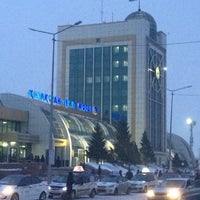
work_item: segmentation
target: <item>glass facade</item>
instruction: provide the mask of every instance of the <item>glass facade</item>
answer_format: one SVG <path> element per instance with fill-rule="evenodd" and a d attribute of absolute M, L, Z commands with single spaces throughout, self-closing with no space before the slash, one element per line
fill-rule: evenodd
<path fill-rule="evenodd" d="M 128 45 L 116 45 L 114 46 L 94 47 L 90 48 L 78 49 L 74 49 L 70 50 L 69 77 L 69 98 L 75 101 L 94 106 L 94 105 L 98 107 L 98 111 L 102 119 L 109 121 L 113 118 L 118 119 L 127 119 L 127 101 L 128 79 Z"/>

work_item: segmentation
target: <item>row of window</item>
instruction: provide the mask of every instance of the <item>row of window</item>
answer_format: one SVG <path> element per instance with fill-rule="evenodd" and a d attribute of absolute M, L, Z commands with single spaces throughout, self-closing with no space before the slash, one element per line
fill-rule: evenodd
<path fill-rule="evenodd" d="M 90 84 L 93 83 L 93 77 L 89 76 L 91 77 L 86 77 L 86 83 Z M 120 81 L 120 76 L 118 75 L 114 75 L 113 78 L 113 82 L 117 82 Z M 95 78 L 94 76 L 94 82 L 96 83 L 100 83 L 101 81 L 101 77 L 100 76 L 96 76 Z M 104 82 L 110 82 L 110 77 L 108 76 L 104 76 L 103 78 Z M 126 75 L 123 75 L 121 78 L 123 79 L 121 80 L 125 82 L 128 81 L 128 76 Z"/>
<path fill-rule="evenodd" d="M 15 132 L 21 132 L 21 126 L 20 122 L 12 121 L 0 120 L 0 133 Z"/>

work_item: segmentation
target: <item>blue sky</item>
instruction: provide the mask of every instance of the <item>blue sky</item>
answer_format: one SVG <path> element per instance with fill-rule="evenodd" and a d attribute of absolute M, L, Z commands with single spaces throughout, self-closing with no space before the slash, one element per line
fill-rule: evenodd
<path fill-rule="evenodd" d="M 30 88 L 50 94 L 51 86 L 51 66 L 52 44 L 51 36 L 29 31 L 29 27 L 51 32 L 56 32 L 58 25 L 72 24 L 80 20 L 85 24 L 100 23 L 102 18 L 104 22 L 119 21 L 123 21 L 127 15 L 138 9 L 138 1 L 129 2 L 128 0 L 61 0 L 57 1 L 53 0 L 17 0 L 1 0 L 0 5 L 0 22 L 1 28 L 0 47 L 0 68 L 1 72 L 0 85 L 0 93 L 12 93 L 27 96 L 27 92 Z M 200 133 L 199 129 L 200 117 L 200 94 L 199 87 L 200 83 L 199 79 L 200 69 L 200 13 L 199 0 L 141 0 L 141 9 L 151 14 L 157 22 L 157 29 L 166 33 L 167 37 L 167 88 L 172 89 L 180 88 L 192 84 L 192 88 L 175 92 L 174 99 L 172 132 L 182 136 L 185 140 L 189 142 L 190 132 L 188 125 L 186 125 L 186 118 L 190 117 L 196 121 L 196 125 L 193 130 L 194 142 L 194 152 L 198 157 L 200 153 Z M 170 116 L 170 103 L 171 95 L 169 91 L 167 94 L 167 117 L 168 123 Z M 166 129 L 169 131 L 169 122 Z"/>

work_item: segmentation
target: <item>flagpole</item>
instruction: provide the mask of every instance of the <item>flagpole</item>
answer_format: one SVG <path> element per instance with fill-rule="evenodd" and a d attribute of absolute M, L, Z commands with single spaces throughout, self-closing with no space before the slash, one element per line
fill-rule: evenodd
<path fill-rule="evenodd" d="M 138 0 L 138 11 L 141 11 L 141 7 L 140 0 Z M 137 1 L 135 0 L 129 0 L 130 2 L 133 1 Z"/>

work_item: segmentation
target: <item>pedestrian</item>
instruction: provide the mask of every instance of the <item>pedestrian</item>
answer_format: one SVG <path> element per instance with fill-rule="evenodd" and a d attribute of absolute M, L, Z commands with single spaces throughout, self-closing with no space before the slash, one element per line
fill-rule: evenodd
<path fill-rule="evenodd" d="M 122 176 L 124 176 L 122 174 L 122 170 L 119 170 L 119 175 Z"/>
<path fill-rule="evenodd" d="M 99 180 L 101 180 L 102 170 L 101 171 L 101 166 L 99 164 L 98 172 Z"/>
<path fill-rule="evenodd" d="M 133 176 L 133 174 L 130 169 L 130 167 L 126 173 L 126 178 L 129 180 L 131 180 Z"/>
<path fill-rule="evenodd" d="M 65 196 L 65 200 L 70 199 L 72 199 L 73 183 L 74 183 L 73 174 L 73 172 L 69 172 L 67 179 L 66 185 L 67 187 L 67 192 Z"/>

